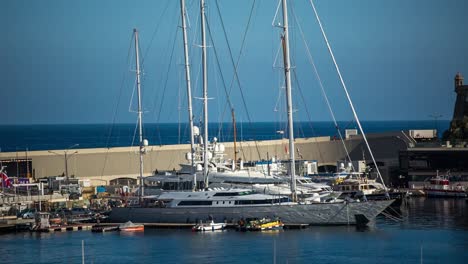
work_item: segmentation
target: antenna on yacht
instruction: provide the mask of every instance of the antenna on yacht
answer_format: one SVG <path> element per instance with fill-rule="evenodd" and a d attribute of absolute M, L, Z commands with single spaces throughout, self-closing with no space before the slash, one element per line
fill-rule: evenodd
<path fill-rule="evenodd" d="M 200 0 L 201 23 L 202 45 L 202 50 L 203 82 L 203 103 L 204 111 L 203 109 L 204 123 L 204 141 L 203 162 L 204 160 L 203 172 L 205 184 L 205 188 L 209 187 L 208 186 L 208 128 L 208 109 L 207 86 L 207 64 L 206 43 L 205 20 L 205 0 Z"/>
<path fill-rule="evenodd" d="M 145 148 L 148 144 L 147 139 L 143 140 L 142 129 L 142 118 L 141 87 L 140 74 L 141 76 L 140 68 L 139 55 L 138 32 L 136 28 L 134 30 L 135 40 L 135 44 L 136 66 L 136 78 L 137 84 L 138 106 L 138 117 L 139 139 L 139 157 L 140 161 L 139 174 L 139 200 L 141 204 L 144 194 L 143 173 L 143 156 L 146 152 Z"/>
<path fill-rule="evenodd" d="M 296 185 L 295 174 L 295 156 L 294 137 L 292 104 L 291 89 L 291 68 L 290 64 L 289 41 L 288 18 L 287 4 L 287 0 L 282 0 L 283 22 L 283 31 L 282 40 L 283 52 L 284 60 L 283 58 L 284 66 L 285 78 L 286 90 L 287 110 L 288 120 L 289 146 L 291 182 L 291 198 L 293 202 L 297 201 Z"/>
<path fill-rule="evenodd" d="M 180 0 L 181 11 L 182 27 L 184 47 L 185 67 L 186 82 L 187 88 L 188 109 L 190 132 L 190 138 L 191 160 L 191 172 L 193 176 L 193 183 L 192 190 L 195 191 L 197 184 L 196 175 L 194 165 L 194 131 L 192 106 L 191 83 L 190 70 L 188 45 L 186 27 L 187 29 L 186 22 L 186 17 L 185 0 Z"/>

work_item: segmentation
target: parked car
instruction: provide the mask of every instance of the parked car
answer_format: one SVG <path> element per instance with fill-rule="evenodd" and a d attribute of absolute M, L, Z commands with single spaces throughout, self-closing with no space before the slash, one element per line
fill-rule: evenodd
<path fill-rule="evenodd" d="M 71 214 L 74 215 L 92 215 L 92 213 L 89 209 L 85 208 L 82 208 L 76 207 L 71 209 Z"/>
<path fill-rule="evenodd" d="M 23 214 L 22 218 L 25 219 L 31 219 L 35 218 L 35 212 L 26 212 L 28 213 Z"/>
<path fill-rule="evenodd" d="M 22 211 L 21 211 L 19 215 L 19 217 L 23 218 L 24 219 L 31 219 L 35 218 L 36 213 L 36 209 L 26 209 Z"/>
<path fill-rule="evenodd" d="M 72 211 L 66 208 L 58 208 L 60 209 L 56 209 L 54 213 L 62 217 L 68 216 L 72 214 L 71 212 Z"/>
<path fill-rule="evenodd" d="M 70 193 L 69 195 L 69 199 L 72 200 L 77 200 L 79 199 L 81 195 L 78 193 Z"/>

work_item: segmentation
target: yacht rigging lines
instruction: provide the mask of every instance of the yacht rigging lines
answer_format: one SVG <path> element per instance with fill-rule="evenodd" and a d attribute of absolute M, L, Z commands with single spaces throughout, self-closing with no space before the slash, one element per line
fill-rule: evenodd
<path fill-rule="evenodd" d="M 357 113 L 353 104 L 345 83 L 338 65 L 335 58 L 329 42 L 323 27 L 321 21 L 314 4 L 313 0 L 309 0 L 320 28 L 322 35 L 324 39 L 333 62 L 341 83 L 347 99 L 349 103 L 355 119 L 364 141 L 377 171 L 378 176 L 380 179 L 385 191 L 388 197 L 388 191 L 381 174 L 379 169 L 375 158 L 369 144 L 366 136 L 363 129 L 358 117 Z"/>
<path fill-rule="evenodd" d="M 373 219 L 393 202 L 393 200 L 385 200 L 364 202 L 354 201 L 338 201 L 326 202 L 306 201 L 298 202 L 296 191 L 293 122 L 291 87 L 291 71 L 289 53 L 288 16 L 287 0 L 282 0 L 283 20 L 283 33 L 281 38 L 283 49 L 285 78 L 287 95 L 290 157 L 289 168 L 291 184 L 291 197 L 276 195 L 263 194 L 254 192 L 249 189 L 223 189 L 189 192 L 165 192 L 156 196 L 146 196 L 143 204 L 139 207 L 113 208 L 110 217 L 110 221 L 117 222 L 123 222 L 127 221 L 153 223 L 196 223 L 201 220 L 209 218 L 216 221 L 229 221 L 233 223 L 246 218 L 256 218 L 260 219 L 272 217 L 280 219 L 286 224 L 325 225 L 330 225 L 366 223 Z M 203 167 L 203 173 L 206 186 L 208 186 L 208 150 L 207 85 L 206 58 L 205 19 L 205 0 L 200 0 L 202 35 L 203 87 L 204 118 Z"/>

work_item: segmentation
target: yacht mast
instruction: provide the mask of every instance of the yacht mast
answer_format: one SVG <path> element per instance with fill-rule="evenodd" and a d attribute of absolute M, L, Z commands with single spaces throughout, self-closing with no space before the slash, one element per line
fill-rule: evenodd
<path fill-rule="evenodd" d="M 236 122 L 234 109 L 232 109 L 231 113 L 232 117 L 233 127 L 233 139 L 234 155 L 233 166 L 234 164 L 233 170 L 236 170 L 237 154 L 237 148 L 236 143 L 237 133 Z"/>
<path fill-rule="evenodd" d="M 203 77 L 203 100 L 204 112 L 203 110 L 204 118 L 204 144 L 203 159 L 204 163 L 203 170 L 203 174 L 205 178 L 205 188 L 209 187 L 208 186 L 208 109 L 207 86 L 207 64 L 206 43 L 205 20 L 205 0 L 200 0 L 201 20 L 202 47 L 202 55 Z"/>
<path fill-rule="evenodd" d="M 283 58 L 285 75 L 286 91 L 287 107 L 288 123 L 289 145 L 290 164 L 291 190 L 291 199 L 296 202 L 297 198 L 296 190 L 295 171 L 295 157 L 293 120 L 291 88 L 291 73 L 289 45 L 288 15 L 287 6 L 287 0 L 282 0 L 283 22 L 283 33 L 282 40 L 283 52 L 284 60 Z"/>
<path fill-rule="evenodd" d="M 187 29 L 186 22 L 186 17 L 185 0 L 180 0 L 181 10 L 182 27 L 184 47 L 185 67 L 186 82 L 187 88 L 188 110 L 189 119 L 190 135 L 191 162 L 191 172 L 193 176 L 193 183 L 192 190 L 195 191 L 197 183 L 195 170 L 194 169 L 194 142 L 193 119 L 192 105 L 191 84 L 190 69 L 189 58 L 189 54 L 187 36 L 186 27 Z"/>
<path fill-rule="evenodd" d="M 141 95 L 141 84 L 140 77 L 141 73 L 140 71 L 139 54 L 138 33 L 137 29 L 134 29 L 135 41 L 135 45 L 136 67 L 136 78 L 137 84 L 138 106 L 138 117 L 139 139 L 139 145 L 140 143 L 139 152 L 140 165 L 139 169 L 140 173 L 139 174 L 139 183 L 140 187 L 139 194 L 140 202 L 144 194 L 143 177 L 143 155 L 145 151 L 145 148 L 143 140 L 142 131 L 142 118 Z"/>

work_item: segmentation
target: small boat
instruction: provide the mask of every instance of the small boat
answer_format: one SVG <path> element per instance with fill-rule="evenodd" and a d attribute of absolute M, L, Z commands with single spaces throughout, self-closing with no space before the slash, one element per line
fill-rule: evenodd
<path fill-rule="evenodd" d="M 196 225 L 192 228 L 192 231 L 196 232 L 199 231 L 211 231 L 224 230 L 226 226 L 226 224 L 224 223 L 214 223 L 214 221 L 212 220 L 210 221 L 212 222 L 203 224 L 204 223 L 200 223 Z"/>
<path fill-rule="evenodd" d="M 117 225 L 102 225 L 96 224 L 98 225 L 93 225 L 91 231 L 94 232 L 103 232 L 101 233 L 115 231 L 119 230 L 119 226 Z"/>
<path fill-rule="evenodd" d="M 352 176 L 347 176 L 349 178 L 339 179 L 334 182 L 333 190 L 341 192 L 340 198 L 345 199 L 348 197 L 353 199 L 368 200 L 384 200 L 391 199 L 395 201 L 389 206 L 397 207 L 401 206 L 406 199 L 408 199 L 408 193 L 404 191 L 395 190 L 386 188 L 380 183 L 373 179 L 369 179 L 366 177 L 362 177 L 356 173 Z"/>
<path fill-rule="evenodd" d="M 278 219 L 274 220 L 266 218 L 262 218 L 264 219 L 256 220 L 251 220 L 246 223 L 243 221 L 240 222 L 238 228 L 241 231 L 263 231 L 278 230 L 282 230 L 284 226 L 284 223 L 280 220 Z"/>
<path fill-rule="evenodd" d="M 61 225 L 62 223 L 63 222 L 61 217 L 57 215 L 51 215 L 49 219 L 50 224 L 53 225 Z"/>
<path fill-rule="evenodd" d="M 425 186 L 424 191 L 428 197 L 458 197 L 462 198 L 467 197 L 467 193 L 464 187 L 459 184 L 455 185 L 451 185 L 449 181 L 448 176 L 440 176 L 438 175 L 434 178 L 430 178 L 430 186 Z"/>
<path fill-rule="evenodd" d="M 140 231 L 144 231 L 144 225 L 142 224 L 134 224 L 133 222 L 129 221 L 125 223 L 118 226 L 118 229 L 121 231 L 135 232 Z"/>

